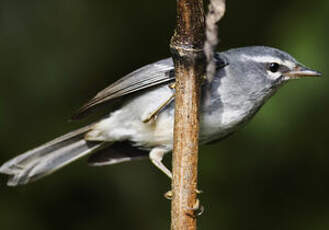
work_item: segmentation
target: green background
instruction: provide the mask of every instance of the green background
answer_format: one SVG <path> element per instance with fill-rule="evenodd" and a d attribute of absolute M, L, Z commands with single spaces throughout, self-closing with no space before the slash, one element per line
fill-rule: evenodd
<path fill-rule="evenodd" d="M 220 50 L 247 45 L 264 45 L 273 46 L 287 51 L 303 63 L 323 73 L 322 78 L 293 81 L 278 92 L 246 127 L 231 137 L 218 144 L 201 147 L 199 170 L 199 188 L 205 192 L 199 197 L 206 211 L 198 220 L 200 229 L 220 230 L 325 230 L 329 229 L 329 126 L 328 73 L 329 47 L 328 43 L 329 27 L 329 0 L 231 1 L 227 0 L 227 15 L 220 24 Z M 175 24 L 176 2 L 144 0 L 134 1 L 75 0 L 0 0 L 0 163 L 16 155 L 88 122 L 67 122 L 73 112 L 89 99 L 112 82 L 137 68 L 170 55 L 168 45 Z M 0 176 L 0 230 L 32 229 L 37 230 L 78 229 L 170 229 L 170 202 L 163 198 L 163 194 L 170 189 L 170 181 L 146 160 L 100 168 L 88 167 L 84 159 L 40 181 L 22 187 L 10 188 L 5 186 L 6 176 Z M 170 165 L 170 157 L 166 157 L 166 163 Z"/>

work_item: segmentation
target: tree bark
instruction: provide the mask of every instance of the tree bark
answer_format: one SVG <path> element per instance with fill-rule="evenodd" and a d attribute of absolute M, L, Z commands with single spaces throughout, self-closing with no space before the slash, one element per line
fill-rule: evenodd
<path fill-rule="evenodd" d="M 171 230 L 180 230 L 187 229 L 191 230 L 196 229 L 196 219 L 194 213 L 197 202 L 197 173 L 198 153 L 199 131 L 199 110 L 200 84 L 201 80 L 205 75 L 206 61 L 203 50 L 205 39 L 205 28 L 203 4 L 202 0 L 177 0 L 177 26 L 171 41 L 170 45 L 175 67 L 176 87 L 175 108 L 174 143 L 173 154 L 173 166 L 172 195 Z"/>

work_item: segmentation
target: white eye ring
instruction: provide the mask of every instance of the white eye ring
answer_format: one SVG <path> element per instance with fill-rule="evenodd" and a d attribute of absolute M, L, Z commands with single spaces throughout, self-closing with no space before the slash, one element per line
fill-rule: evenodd
<path fill-rule="evenodd" d="M 269 70 L 267 70 L 268 76 L 269 79 L 272 80 L 276 80 L 282 76 L 282 73 L 278 71 L 279 72 L 273 72 Z"/>

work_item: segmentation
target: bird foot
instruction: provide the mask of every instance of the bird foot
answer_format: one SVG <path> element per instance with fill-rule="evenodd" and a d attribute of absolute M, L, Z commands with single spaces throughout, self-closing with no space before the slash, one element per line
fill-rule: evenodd
<path fill-rule="evenodd" d="M 167 191 L 164 195 L 164 197 L 168 200 L 172 200 L 173 194 L 172 190 Z"/>
<path fill-rule="evenodd" d="M 170 190 L 164 194 L 164 197 L 169 200 L 172 200 L 173 194 L 172 190 Z M 195 191 L 197 195 L 199 195 L 203 193 L 203 191 L 201 190 L 196 189 Z"/>
<path fill-rule="evenodd" d="M 186 216 L 187 215 L 193 218 L 196 218 L 200 216 L 204 213 L 205 209 L 203 205 L 200 204 L 200 200 L 198 198 L 192 208 L 188 207 L 187 206 L 187 210 L 192 211 L 192 215 L 190 212 L 186 212 Z"/>

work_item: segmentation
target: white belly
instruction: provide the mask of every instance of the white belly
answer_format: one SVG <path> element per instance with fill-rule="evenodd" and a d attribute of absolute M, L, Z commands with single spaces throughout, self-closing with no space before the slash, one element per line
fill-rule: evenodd
<path fill-rule="evenodd" d="M 173 123 L 173 111 L 169 110 L 165 110 L 159 113 L 158 117 L 154 120 L 151 120 L 147 122 L 142 121 L 155 110 L 171 96 L 173 92 L 168 86 L 163 86 L 142 95 L 122 106 L 122 108 L 111 113 L 109 117 L 104 119 L 96 124 L 93 129 L 86 136 L 87 140 L 102 141 L 110 141 L 108 142 L 127 140 L 133 142 L 138 146 L 142 146 L 145 148 L 150 148 L 156 146 L 163 146 L 172 150 Z"/>

